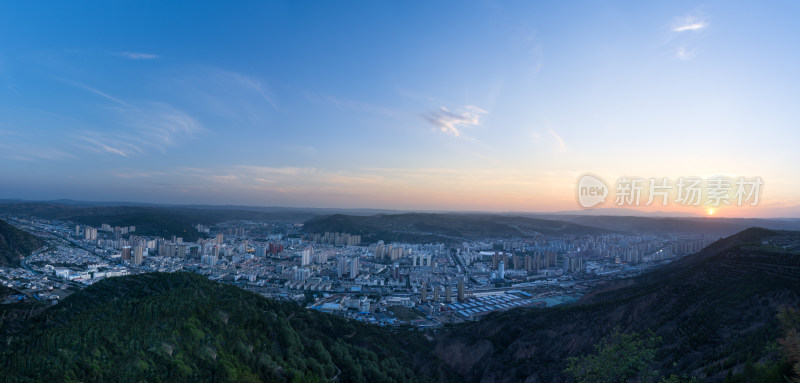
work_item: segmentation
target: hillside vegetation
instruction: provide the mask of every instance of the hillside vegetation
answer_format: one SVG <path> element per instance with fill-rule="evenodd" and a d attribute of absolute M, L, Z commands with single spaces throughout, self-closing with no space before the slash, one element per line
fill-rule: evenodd
<path fill-rule="evenodd" d="M 28 329 L 3 342 L 2 381 L 80 381 L 163 382 L 229 381 L 246 382 L 273 381 L 314 381 L 393 382 L 425 381 L 440 375 L 433 359 L 413 351 L 429 349 L 421 336 L 414 334 L 395 335 L 383 329 L 304 309 L 294 304 L 274 301 L 235 287 L 212 282 L 201 276 L 188 273 L 157 273 L 107 279 L 69 297 L 57 306 L 38 315 Z M 428 374 L 415 374 L 414 367 Z"/>
<path fill-rule="evenodd" d="M 45 242 L 39 238 L 24 231 L 20 230 L 4 221 L 0 220 L 0 267 L 18 267 L 20 259 L 29 255 L 34 251 L 44 246 Z"/>
<path fill-rule="evenodd" d="M 718 241 L 699 253 L 632 280 L 621 281 L 606 290 L 589 294 L 576 304 L 548 309 L 517 309 L 490 315 L 482 321 L 456 327 L 439 338 L 435 353 L 470 382 L 485 381 L 505 382 L 526 381 L 562 381 L 567 358 L 591 352 L 594 345 L 616 328 L 624 332 L 646 333 L 651 330 L 662 340 L 656 356 L 658 371 L 686 373 L 706 381 L 722 381 L 730 374 L 742 373 L 747 367 L 770 362 L 774 357 L 781 329 L 776 316 L 782 306 L 797 307 L 800 297 L 800 253 L 761 244 L 763 240 L 782 238 L 800 242 L 800 234 L 756 229 L 749 229 L 734 236 Z"/>

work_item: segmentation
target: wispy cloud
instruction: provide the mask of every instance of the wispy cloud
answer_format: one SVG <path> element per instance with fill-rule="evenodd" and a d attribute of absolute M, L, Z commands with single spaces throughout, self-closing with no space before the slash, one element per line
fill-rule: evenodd
<path fill-rule="evenodd" d="M 244 89 L 248 90 L 257 94 L 265 101 L 269 103 L 272 107 L 277 109 L 277 105 L 264 84 L 260 79 L 237 72 L 221 70 L 216 70 L 213 73 L 221 83 L 227 84 L 235 88 Z"/>
<path fill-rule="evenodd" d="M 98 153 L 114 154 L 125 157 L 129 157 L 143 152 L 142 148 L 133 142 L 133 138 L 115 134 L 109 135 L 104 135 L 91 132 L 86 132 L 81 136 L 77 138 L 85 144 L 79 146 L 91 151 Z"/>
<path fill-rule="evenodd" d="M 165 174 L 130 169 L 115 175 L 121 181 L 128 178 L 132 188 L 143 188 L 168 192 L 177 196 L 175 185 L 180 185 L 188 192 L 181 192 L 180 201 L 199 200 L 230 201 L 237 204 L 247 203 L 292 206 L 350 206 L 391 208 L 470 209 L 508 210 L 531 203 L 536 198 L 529 193 L 533 189 L 553 189 L 554 201 L 572 203 L 568 197 L 575 170 L 551 171 L 520 169 L 511 167 L 421 168 L 391 168 L 369 167 L 344 170 L 294 166 L 271 166 L 224 165 L 200 168 L 183 168 L 157 169 Z"/>
<path fill-rule="evenodd" d="M 545 131 L 534 131 L 530 133 L 532 142 L 537 146 L 548 147 L 554 151 L 559 152 L 563 152 L 567 151 L 567 146 L 565 141 L 561 135 L 552 128 L 548 127 Z"/>
<path fill-rule="evenodd" d="M 670 41 L 674 38 L 673 45 L 674 52 L 676 58 L 682 61 L 688 61 L 693 59 L 697 55 L 697 51 L 693 46 L 699 37 L 698 33 L 708 27 L 708 22 L 702 17 L 694 15 L 687 16 L 676 18 L 671 25 L 670 29 L 672 31 Z"/>
<path fill-rule="evenodd" d="M 129 59 L 138 60 L 145 60 L 156 59 L 160 57 L 159 55 L 147 53 L 133 52 L 120 52 L 119 55 Z"/>
<path fill-rule="evenodd" d="M 291 153 L 296 154 L 307 156 L 312 156 L 317 154 L 317 150 L 315 147 L 308 145 L 285 145 L 285 150 Z"/>
<path fill-rule="evenodd" d="M 695 52 L 694 49 L 690 49 L 685 46 L 680 46 L 677 50 L 676 54 L 677 58 L 683 61 L 691 60 L 695 56 Z"/>
<path fill-rule="evenodd" d="M 266 80 L 258 76 L 211 67 L 196 67 L 176 74 L 164 89 L 164 93 L 169 94 L 188 101 L 202 109 L 204 113 L 214 114 L 241 125 L 261 126 L 269 119 L 272 112 L 281 108 Z"/>
<path fill-rule="evenodd" d="M 146 178 L 151 178 L 157 176 L 168 175 L 168 172 L 158 171 L 140 171 L 128 169 L 122 169 L 118 170 L 110 171 L 110 174 L 116 177 L 125 179 Z"/>
<path fill-rule="evenodd" d="M 65 82 L 73 85 L 88 91 L 104 98 L 126 107 L 132 107 L 132 105 L 128 103 L 99 90 L 90 86 L 78 82 L 67 80 L 62 80 Z"/>
<path fill-rule="evenodd" d="M 565 151 L 566 149 L 566 145 L 564 140 L 557 132 L 552 129 L 548 129 L 547 132 L 551 137 L 555 140 L 557 149 L 561 151 Z"/>
<path fill-rule="evenodd" d="M 0 158 L 3 158 L 20 161 L 33 162 L 40 160 L 61 160 L 75 158 L 74 154 L 57 149 L 31 143 L 19 142 L 0 142 Z"/>
<path fill-rule="evenodd" d="M 313 102 L 333 105 L 338 108 L 346 109 L 355 112 L 372 114 L 390 117 L 397 117 L 403 114 L 402 112 L 391 108 L 340 98 L 327 95 L 323 95 L 307 92 L 305 95 L 308 100 Z"/>
<path fill-rule="evenodd" d="M 144 141 L 161 149 L 176 144 L 178 139 L 191 137 L 202 129 L 199 123 L 188 114 L 165 103 L 147 103 L 135 108 L 118 109 L 118 113 L 123 117 L 122 125 L 141 135 Z"/>
<path fill-rule="evenodd" d="M 68 127 L 73 123 L 68 118 L 61 115 L 34 108 L 17 107 L 0 107 L 0 158 L 32 162 L 42 160 L 61 160 L 75 158 L 75 154 L 65 147 L 66 143 L 58 133 L 42 130 L 39 126 L 59 126 Z"/>
<path fill-rule="evenodd" d="M 113 154 L 128 157 L 145 153 L 147 148 L 153 148 L 163 151 L 168 147 L 176 145 L 179 140 L 191 137 L 201 129 L 200 125 L 189 115 L 166 104 L 158 103 L 150 103 L 136 107 L 115 109 L 119 122 L 117 129 L 112 131 L 87 131 L 76 137 L 85 144 L 81 146 L 95 152 Z"/>
<path fill-rule="evenodd" d="M 693 16 L 688 16 L 681 18 L 677 19 L 673 24 L 672 31 L 676 32 L 693 31 L 698 31 L 707 27 L 707 22 L 700 20 Z"/>
<path fill-rule="evenodd" d="M 128 157 L 145 153 L 147 148 L 153 148 L 163 151 L 170 146 L 174 146 L 179 140 L 192 137 L 196 133 L 202 130 L 200 124 L 188 114 L 165 103 L 151 102 L 130 103 L 89 86 L 74 82 L 69 82 L 76 86 L 100 96 L 117 104 L 107 108 L 113 115 L 112 122 L 100 129 L 85 129 L 74 136 L 78 146 L 93 152 L 111 154 Z"/>
<path fill-rule="evenodd" d="M 480 125 L 482 116 L 488 113 L 488 112 L 478 107 L 469 105 L 450 112 L 445 106 L 438 110 L 432 111 L 422 114 L 422 118 L 442 132 L 455 137 L 462 137 L 462 133 L 463 128 L 471 126 L 476 126 Z"/>

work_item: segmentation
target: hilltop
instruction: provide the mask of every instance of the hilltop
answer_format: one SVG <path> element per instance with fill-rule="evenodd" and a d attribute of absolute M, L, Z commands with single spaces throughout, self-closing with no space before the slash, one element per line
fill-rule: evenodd
<path fill-rule="evenodd" d="M 45 242 L 39 238 L 24 231 L 20 230 L 4 221 L 0 220 L 0 267 L 18 267 L 21 258 L 29 255 L 34 251 L 44 246 Z"/>
<path fill-rule="evenodd" d="M 247 382 L 270 381 L 320 381 L 333 380 L 363 382 L 383 381 L 388 382 L 427 381 L 440 374 L 434 359 L 419 350 L 429 349 L 428 341 L 416 333 L 397 335 L 380 328 L 305 309 L 292 303 L 278 302 L 232 286 L 220 284 L 191 273 L 156 273 L 106 279 L 70 296 L 56 306 L 36 316 L 29 328 L 0 343 L 3 349 L 2 368 L 4 381 L 230 381 Z"/>
<path fill-rule="evenodd" d="M 771 231 L 764 229 L 749 229 L 716 242 L 699 253 L 679 260 L 666 267 L 630 280 L 620 281 L 605 289 L 586 296 L 576 304 L 550 309 L 517 309 L 490 315 L 482 321 L 455 327 L 438 339 L 435 353 L 469 382 L 486 381 L 503 382 L 526 381 L 562 381 L 566 358 L 591 352 L 593 345 L 617 326 L 624 332 L 644 332 L 650 329 L 664 340 L 657 354 L 660 371 L 686 373 L 708 381 L 721 381 L 730 373 L 740 373 L 748 364 L 752 365 L 768 357 L 766 350 L 775 344 L 779 331 L 776 315 L 781 305 L 796 307 L 800 296 L 800 250 L 789 251 L 773 243 L 800 243 L 800 233 Z M 466 359 L 455 355 L 470 355 Z"/>

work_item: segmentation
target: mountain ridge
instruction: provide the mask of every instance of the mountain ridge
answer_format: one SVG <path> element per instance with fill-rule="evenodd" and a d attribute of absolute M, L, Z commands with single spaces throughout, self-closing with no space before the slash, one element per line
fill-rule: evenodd
<path fill-rule="evenodd" d="M 12 225 L 0 219 L 0 267 L 18 267 L 21 258 L 28 256 L 34 251 L 44 246 L 45 242 L 39 238 L 22 230 L 18 229 Z"/>
<path fill-rule="evenodd" d="M 767 238 L 785 238 L 800 242 L 800 232 L 779 232 L 763 229 L 748 229 L 738 235 L 718 241 L 696 256 L 688 256 L 666 267 L 630 280 L 618 282 L 613 288 L 589 294 L 575 304 L 549 309 L 523 308 L 490 315 L 480 322 L 470 323 L 441 335 L 436 345 L 436 355 L 470 382 L 562 381 L 566 358 L 590 352 L 594 344 L 616 327 L 626 332 L 644 332 L 652 330 L 664 339 L 657 355 L 661 371 L 687 373 L 708 381 L 722 381 L 729 372 L 738 373 L 749 359 L 774 342 L 778 335 L 777 310 L 783 305 L 796 306 L 800 295 L 800 252 L 789 253 L 761 244 Z M 458 354 L 472 355 L 467 362 L 451 357 Z"/>
<path fill-rule="evenodd" d="M 1 344 L 3 358 L 0 365 L 5 373 L 0 381 L 200 381 L 318 381 L 335 380 L 369 382 L 433 381 L 422 374 L 415 374 L 414 369 L 447 379 L 448 370 L 439 370 L 435 362 L 416 351 L 425 349 L 426 340 L 419 334 L 394 334 L 377 327 L 305 309 L 293 303 L 271 300 L 245 290 L 211 281 L 200 275 L 185 272 L 169 273 L 152 273 L 106 279 L 69 296 L 60 303 L 34 317 L 26 330 L 15 334 Z"/>

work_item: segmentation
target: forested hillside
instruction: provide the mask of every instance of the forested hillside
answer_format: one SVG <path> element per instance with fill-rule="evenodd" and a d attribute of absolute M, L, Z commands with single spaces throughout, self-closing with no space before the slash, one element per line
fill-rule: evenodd
<path fill-rule="evenodd" d="M 0 267 L 18 267 L 20 258 L 30 255 L 34 251 L 45 245 L 45 242 L 39 238 L 24 231 L 20 230 L 4 221 L 0 220 Z"/>
<path fill-rule="evenodd" d="M 398 335 L 377 327 L 307 310 L 294 304 L 273 301 L 235 287 L 212 282 L 201 276 L 188 273 L 163 274 L 158 273 L 107 279 L 71 296 L 57 306 L 37 316 L 29 329 L 3 342 L 2 381 L 136 381 L 159 382 L 231 381 L 244 382 L 277 381 L 314 381 L 393 382 L 425 381 L 444 378 L 433 358 L 419 350 L 431 349 L 424 338 L 414 333 Z"/>

